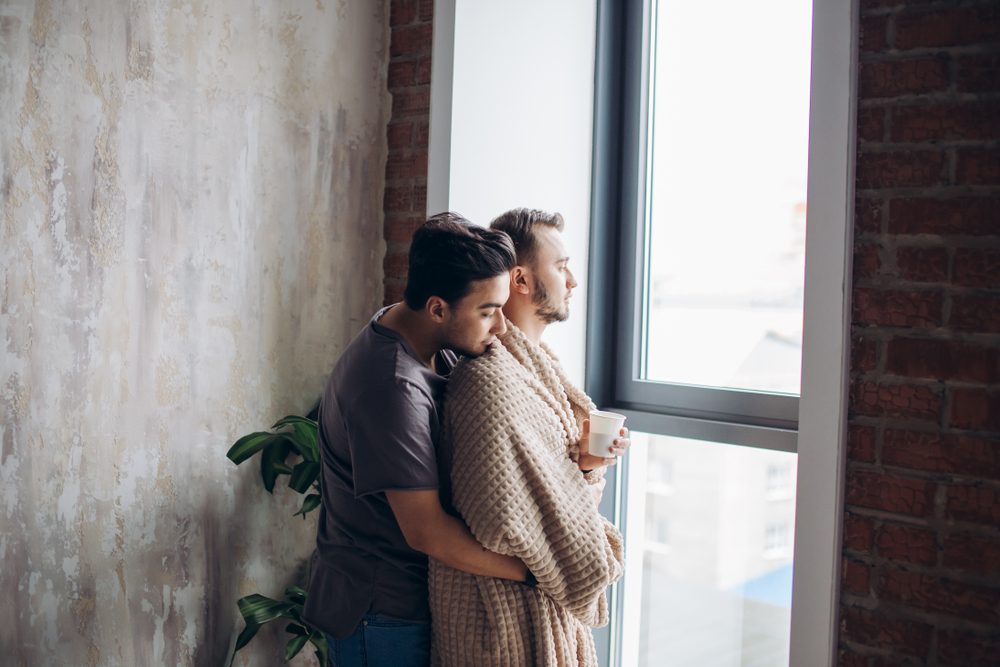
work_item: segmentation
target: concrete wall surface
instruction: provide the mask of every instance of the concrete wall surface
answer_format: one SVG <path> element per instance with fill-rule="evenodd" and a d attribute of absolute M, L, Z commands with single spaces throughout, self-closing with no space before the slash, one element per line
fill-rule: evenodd
<path fill-rule="evenodd" d="M 252 591 L 278 597 L 287 584 L 300 582 L 314 540 L 314 520 L 291 519 L 300 497 L 284 488 L 271 498 L 263 491 L 255 464 L 237 468 L 223 456 L 234 438 L 310 408 L 338 354 L 382 299 L 382 197 L 386 154 L 388 23 L 387 3 L 367 0 L 154 0 L 66 2 L 0 0 L 0 563 L 0 663 L 19 665 L 220 665 L 242 626 L 234 601 Z M 284 637 L 277 627 L 242 652 L 236 664 L 277 664 Z"/>

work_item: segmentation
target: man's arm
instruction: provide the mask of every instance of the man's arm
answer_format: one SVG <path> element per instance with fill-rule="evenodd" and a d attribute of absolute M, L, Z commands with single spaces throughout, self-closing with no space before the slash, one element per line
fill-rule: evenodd
<path fill-rule="evenodd" d="M 409 546 L 455 569 L 472 574 L 506 579 L 516 581 L 525 581 L 528 571 L 524 563 L 515 557 L 502 555 L 488 550 L 476 541 L 464 523 L 443 511 L 437 490 L 415 490 L 411 491 L 385 491 L 391 508 Z"/>

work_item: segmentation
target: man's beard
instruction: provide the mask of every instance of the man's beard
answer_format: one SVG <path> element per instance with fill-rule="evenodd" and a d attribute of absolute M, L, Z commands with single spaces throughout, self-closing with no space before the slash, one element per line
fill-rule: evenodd
<path fill-rule="evenodd" d="M 534 283 L 535 291 L 532 301 L 536 308 L 535 312 L 537 317 L 547 324 L 564 321 L 568 319 L 569 313 L 568 306 L 564 306 L 561 310 L 558 306 L 552 304 L 548 291 L 540 281 L 535 279 Z"/>

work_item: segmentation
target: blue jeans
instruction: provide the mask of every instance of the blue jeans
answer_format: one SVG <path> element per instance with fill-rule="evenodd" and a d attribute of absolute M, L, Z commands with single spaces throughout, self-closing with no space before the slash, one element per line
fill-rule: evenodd
<path fill-rule="evenodd" d="M 428 667 L 430 660 L 430 624 L 409 622 L 378 614 L 366 614 L 353 633 L 348 638 L 339 640 L 327 635 L 333 667 Z"/>

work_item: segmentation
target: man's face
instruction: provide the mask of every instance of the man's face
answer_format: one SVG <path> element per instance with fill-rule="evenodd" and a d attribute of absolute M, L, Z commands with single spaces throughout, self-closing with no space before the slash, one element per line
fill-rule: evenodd
<path fill-rule="evenodd" d="M 496 336 L 507 331 L 501 308 L 508 298 L 510 283 L 509 273 L 505 272 L 495 277 L 473 282 L 471 291 L 464 297 L 448 308 L 448 317 L 445 327 L 445 346 L 460 354 L 468 356 L 478 356 L 484 353 Z"/>
<path fill-rule="evenodd" d="M 536 252 L 532 267 L 533 287 L 532 302 L 535 307 L 535 315 L 547 324 L 559 321 L 565 321 L 569 315 L 569 300 L 577 283 L 568 266 L 568 260 L 559 231 L 550 227 L 536 226 L 534 230 L 536 245 Z"/>

